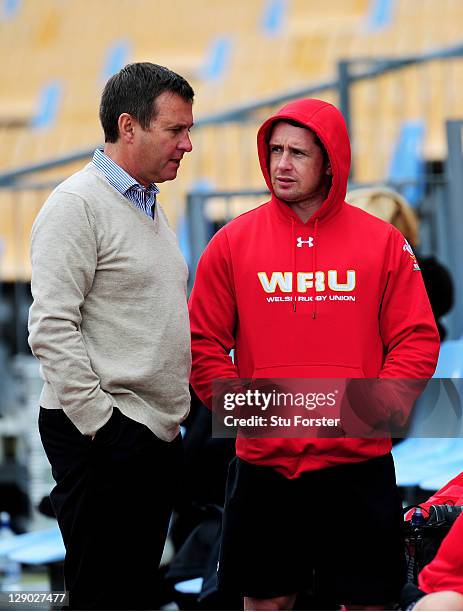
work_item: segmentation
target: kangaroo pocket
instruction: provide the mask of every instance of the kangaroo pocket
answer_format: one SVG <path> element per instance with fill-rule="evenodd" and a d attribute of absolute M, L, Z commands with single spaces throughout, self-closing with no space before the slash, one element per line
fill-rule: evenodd
<path fill-rule="evenodd" d="M 297 437 L 273 437 L 270 429 L 268 437 L 237 439 L 237 453 L 239 457 L 252 463 L 271 466 L 290 478 L 296 477 L 302 472 L 334 466 L 343 463 L 360 461 L 386 453 L 390 448 L 390 444 L 387 440 L 342 438 L 337 437 L 333 428 L 333 438 Z M 361 367 L 338 363 L 319 363 L 257 366 L 252 376 L 258 386 L 270 393 L 273 388 L 290 394 L 301 393 L 320 393 L 326 397 L 328 393 L 337 391 L 338 398 L 342 397 L 346 379 L 365 377 Z M 316 413 L 323 416 L 324 406 L 310 412 L 311 417 Z"/>
<path fill-rule="evenodd" d="M 317 413 L 323 416 L 320 411 L 332 416 L 336 415 L 336 407 L 343 396 L 347 380 L 352 379 L 364 378 L 364 374 L 360 367 L 333 363 L 312 363 L 306 364 L 271 365 L 256 367 L 252 375 L 254 389 L 259 389 L 268 394 L 272 393 L 273 399 L 278 392 L 287 405 L 293 403 L 297 399 L 300 406 L 309 412 Z M 271 406 L 275 405 L 283 411 L 285 407 L 281 402 L 272 402 Z M 304 398 L 317 398 L 315 405 L 309 401 L 301 402 Z"/>

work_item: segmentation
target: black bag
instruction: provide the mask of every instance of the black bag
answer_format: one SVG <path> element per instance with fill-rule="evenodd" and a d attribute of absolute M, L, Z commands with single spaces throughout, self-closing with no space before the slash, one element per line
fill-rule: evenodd
<path fill-rule="evenodd" d="M 407 567 L 407 580 L 417 586 L 418 580 L 418 575 L 426 564 L 431 562 L 435 556 L 443 540 L 449 531 L 456 519 L 462 512 L 463 506 L 446 505 L 430 505 L 428 517 L 424 524 L 417 526 L 412 524 L 412 521 L 405 521 L 405 536 Z M 420 506 L 412 506 L 405 509 L 406 512 Z"/>
<path fill-rule="evenodd" d="M 431 505 L 427 513 L 428 517 L 422 525 L 413 525 L 411 520 L 404 523 L 407 566 L 407 582 L 402 590 L 401 599 L 401 610 L 411 610 L 419 599 L 427 594 L 418 589 L 418 576 L 422 569 L 434 559 L 440 546 L 456 519 L 462 512 L 463 506 L 446 505 Z M 418 508 L 421 506 L 410 506 L 404 509 L 405 513 L 414 508 Z"/>

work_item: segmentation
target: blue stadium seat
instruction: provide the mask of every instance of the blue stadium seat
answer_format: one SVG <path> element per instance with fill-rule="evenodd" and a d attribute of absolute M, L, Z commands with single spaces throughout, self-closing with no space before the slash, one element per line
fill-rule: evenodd
<path fill-rule="evenodd" d="M 435 475 L 451 473 L 454 462 L 461 461 L 461 471 L 463 467 L 463 430 L 460 405 L 460 413 L 456 415 L 455 426 L 459 432 L 457 437 L 441 438 L 423 437 L 429 431 L 430 423 L 425 421 L 418 422 L 410 432 L 410 437 L 392 449 L 396 466 L 397 482 L 400 486 L 417 486 Z M 434 378 L 451 378 L 455 390 L 460 400 L 463 396 L 462 378 L 463 374 L 463 340 L 444 342 L 441 347 L 439 359 Z M 435 398 L 430 399 L 427 389 L 418 402 L 425 404 L 430 400 L 432 404 L 431 409 L 435 404 Z M 439 420 L 443 416 L 437 410 L 433 410 L 430 419 Z M 440 384 L 439 391 L 442 395 L 450 387 Z M 439 422 L 434 421 L 437 431 L 440 426 Z M 452 398 L 447 398 L 450 403 Z"/>
<path fill-rule="evenodd" d="M 419 482 L 419 485 L 421 489 L 429 491 L 437 491 L 452 479 L 463 471 L 463 448 L 462 446 L 460 458 L 453 461 L 439 466 L 439 470 L 433 475 Z"/>
<path fill-rule="evenodd" d="M 65 555 L 65 547 L 59 529 L 53 533 L 50 533 L 47 538 L 39 544 L 20 547 L 9 554 L 9 558 L 22 564 L 39 565 L 44 565 L 64 561 Z"/>
<path fill-rule="evenodd" d="M 279 35 L 283 29 L 285 19 L 287 11 L 287 0 L 267 0 L 264 9 L 261 27 L 264 33 L 270 36 Z"/>
<path fill-rule="evenodd" d="M 183 594 L 199 594 L 201 591 L 203 583 L 203 578 L 199 577 L 197 578 L 191 579 L 184 581 L 178 583 L 174 585 L 174 589 L 179 592 Z"/>
<path fill-rule="evenodd" d="M 47 83 L 43 86 L 39 94 L 39 99 L 36 112 L 31 122 L 31 127 L 35 129 L 47 129 L 53 126 L 56 121 L 63 93 L 63 86 L 62 82 L 58 80 L 54 80 Z"/>
<path fill-rule="evenodd" d="M 232 40 L 230 36 L 223 35 L 215 38 L 210 45 L 205 63 L 200 72 L 203 80 L 214 81 L 218 80 L 224 76 L 228 68 L 230 62 L 232 47 Z"/>
<path fill-rule="evenodd" d="M 58 527 L 22 534 L 0 543 L 0 555 L 5 556 L 21 563 L 36 564 L 46 564 L 64 560 L 65 550 L 61 534 Z"/>
<path fill-rule="evenodd" d="M 404 441 L 399 447 L 403 444 L 408 443 L 399 455 L 393 448 L 394 463 L 395 461 L 397 484 L 400 486 L 418 486 L 425 479 L 439 472 L 447 464 L 449 456 L 454 452 L 457 440 L 450 438 L 411 438 Z"/>
<path fill-rule="evenodd" d="M 457 340 L 448 340 L 441 345 L 440 353 L 438 362 L 434 376 L 436 378 L 463 378 L 463 339 Z"/>
<path fill-rule="evenodd" d="M 447 450 L 452 447 L 453 438 L 426 438 L 410 437 L 394 447 L 392 452 L 396 467 L 397 477 L 401 486 L 409 486 L 406 484 L 408 473 L 413 469 L 414 464 L 419 464 L 430 456 L 434 456 L 441 455 L 446 456 Z M 416 478 L 411 474 L 412 483 L 416 483 Z"/>
<path fill-rule="evenodd" d="M 3 0 L 2 2 L 0 18 L 3 20 L 8 20 L 13 18 L 19 11 L 21 7 L 21 0 Z"/>
<path fill-rule="evenodd" d="M 393 16 L 394 0 L 370 0 L 370 6 L 367 21 L 367 29 L 370 31 L 378 31 L 391 25 Z"/>
<path fill-rule="evenodd" d="M 101 78 L 104 82 L 123 67 L 130 61 L 131 51 L 131 42 L 126 40 L 113 41 L 106 51 L 103 66 Z"/>
<path fill-rule="evenodd" d="M 391 161 L 389 172 L 389 179 L 392 183 L 397 184 L 397 190 L 402 194 L 413 208 L 419 205 L 424 195 L 424 188 L 425 184 L 424 177 L 424 160 L 422 154 L 422 148 L 425 132 L 424 122 L 420 120 L 415 120 L 411 121 L 403 121 L 400 133 L 395 146 Z M 414 184 L 404 184 L 402 187 L 399 183 L 411 181 Z"/>

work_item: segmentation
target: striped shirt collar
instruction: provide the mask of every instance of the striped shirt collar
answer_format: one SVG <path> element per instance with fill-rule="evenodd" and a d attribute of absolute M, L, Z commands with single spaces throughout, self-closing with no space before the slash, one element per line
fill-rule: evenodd
<path fill-rule="evenodd" d="M 134 187 L 140 190 L 150 192 L 155 195 L 159 194 L 159 190 L 155 183 L 151 183 L 148 188 L 146 188 L 139 184 L 136 180 L 104 153 L 102 149 L 95 149 L 92 161 L 94 164 L 104 175 L 112 186 L 119 192 L 126 197 L 130 189 Z"/>

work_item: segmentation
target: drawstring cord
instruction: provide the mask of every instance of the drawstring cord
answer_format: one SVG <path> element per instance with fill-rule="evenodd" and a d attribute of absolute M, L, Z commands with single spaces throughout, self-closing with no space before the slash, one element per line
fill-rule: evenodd
<path fill-rule="evenodd" d="M 296 263 L 295 239 L 294 224 L 294 220 L 295 219 L 291 218 L 291 240 L 292 262 L 293 273 L 292 288 L 293 312 L 296 313 L 296 304 L 297 292 L 294 288 L 297 282 Z"/>
<path fill-rule="evenodd" d="M 314 298 L 313 304 L 312 319 L 316 319 L 317 315 L 316 288 L 316 253 L 317 243 L 318 221 L 318 216 L 315 221 L 314 228 L 314 237 L 312 255 L 313 282 L 314 292 L 313 298 Z"/>
<path fill-rule="evenodd" d="M 313 290 L 312 319 L 317 319 L 316 287 L 316 261 L 317 263 L 316 255 L 318 228 L 318 218 L 316 218 L 314 226 L 313 246 L 312 253 Z M 291 219 L 291 234 L 292 256 L 293 281 L 292 286 L 293 313 L 296 313 L 297 287 L 296 255 L 295 234 L 295 228 L 294 219 Z"/>

